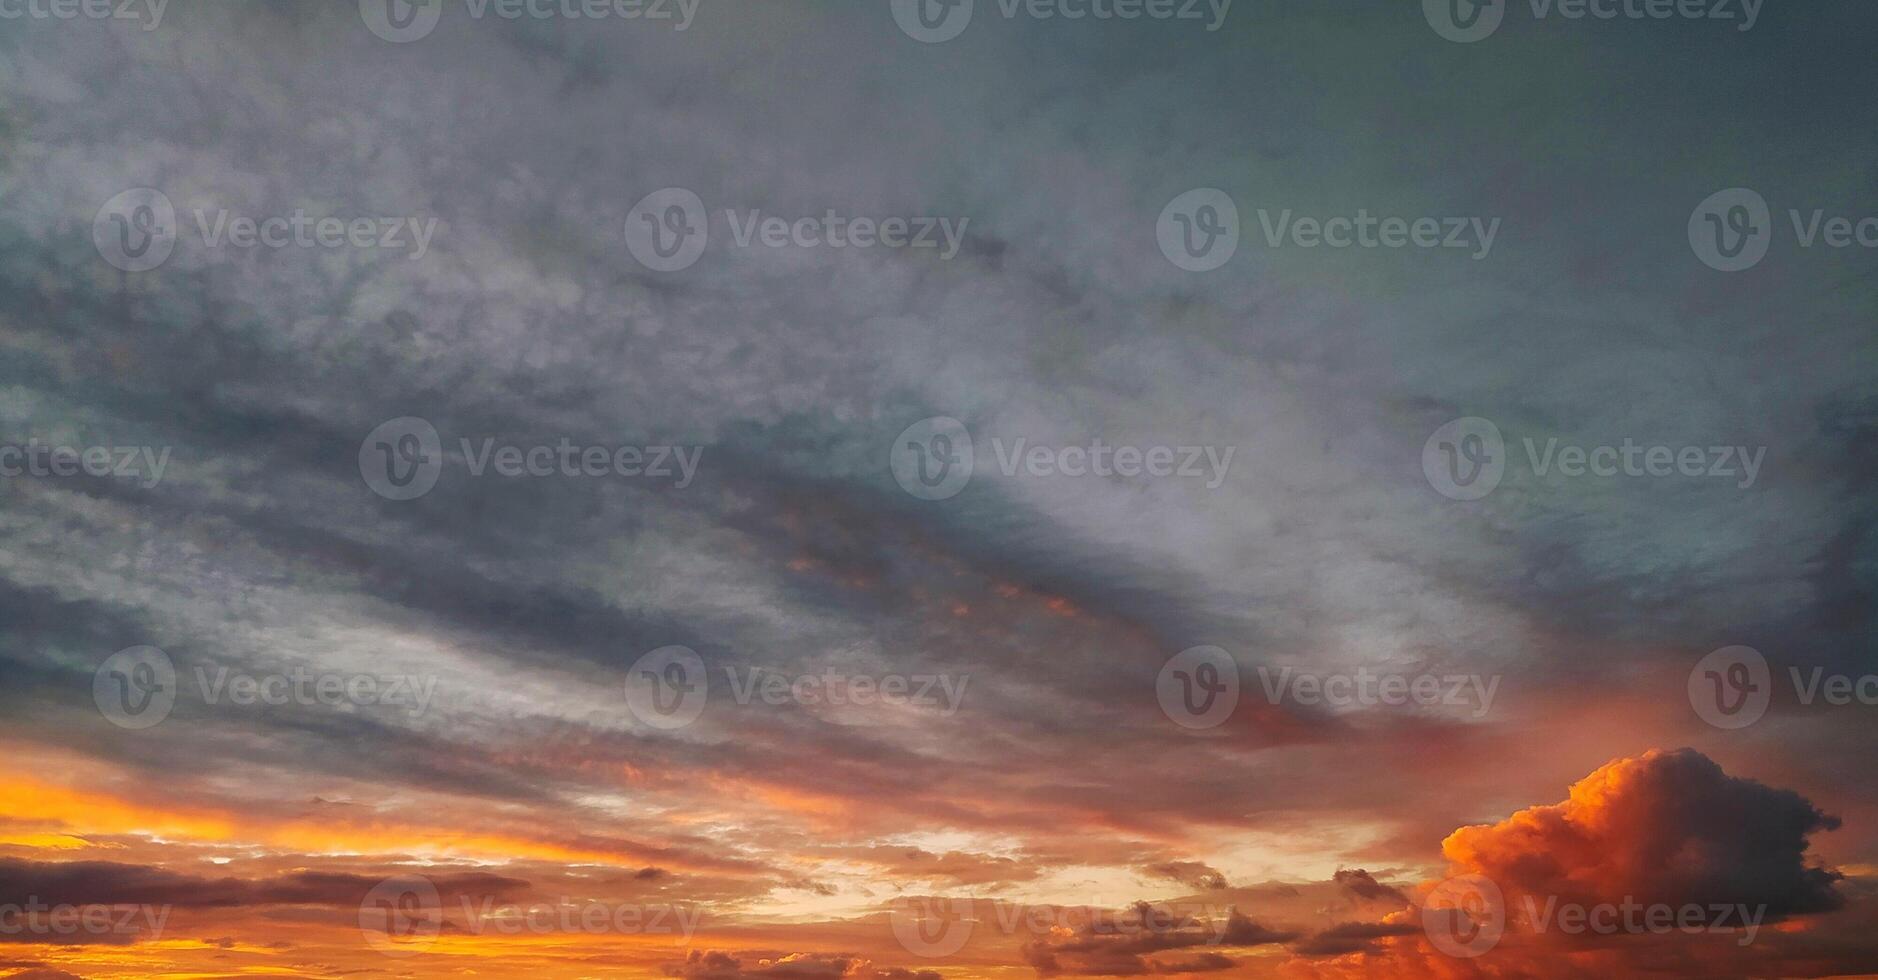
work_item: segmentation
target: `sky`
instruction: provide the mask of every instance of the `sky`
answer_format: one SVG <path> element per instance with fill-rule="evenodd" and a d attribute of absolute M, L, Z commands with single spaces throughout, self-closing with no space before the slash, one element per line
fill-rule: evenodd
<path fill-rule="evenodd" d="M 323 0 L 0 0 L 0 978 L 673 977 L 685 980 L 1018 980 L 1105 976 L 1260 978 L 1878 976 L 1878 331 L 1878 106 L 1870 99 L 1878 9 L 1855 0 L 1350 0 Z"/>

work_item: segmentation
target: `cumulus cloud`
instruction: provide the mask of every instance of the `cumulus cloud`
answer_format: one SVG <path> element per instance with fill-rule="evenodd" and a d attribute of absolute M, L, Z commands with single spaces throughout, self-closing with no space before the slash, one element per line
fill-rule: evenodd
<path fill-rule="evenodd" d="M 1459 828 L 1443 842 L 1443 853 L 1458 866 L 1490 878 L 1503 890 L 1581 903 L 1616 902 L 1629 898 L 1651 903 L 1740 903 L 1765 907 L 1772 918 L 1834 910 L 1843 900 L 1833 887 L 1840 874 L 1808 863 L 1810 836 L 1840 824 L 1797 793 L 1726 774 L 1717 763 L 1690 748 L 1673 751 L 1653 750 L 1639 757 L 1614 760 L 1574 784 L 1564 802 L 1524 809 L 1495 824 Z"/>
<path fill-rule="evenodd" d="M 1408 900 L 1405 894 L 1398 889 L 1379 882 L 1371 873 L 1363 869 L 1338 869 L 1333 876 L 1333 881 L 1356 898 L 1364 900 L 1385 900 L 1407 905 Z"/>

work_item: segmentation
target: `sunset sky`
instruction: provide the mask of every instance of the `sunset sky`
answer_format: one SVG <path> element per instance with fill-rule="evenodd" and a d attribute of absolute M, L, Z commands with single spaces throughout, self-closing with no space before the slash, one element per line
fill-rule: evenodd
<path fill-rule="evenodd" d="M 1542 2 L 991 0 L 425 0 L 0 0 L 0 980 L 392 977 L 971 980 L 1150 975 L 1194 978 L 1878 976 L 1878 102 L 1878 7 L 1856 0 L 1801 2 L 1620 0 Z"/>

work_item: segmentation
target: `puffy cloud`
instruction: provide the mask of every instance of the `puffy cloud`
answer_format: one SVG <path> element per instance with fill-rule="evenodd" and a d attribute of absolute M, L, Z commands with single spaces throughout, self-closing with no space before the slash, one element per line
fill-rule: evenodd
<path fill-rule="evenodd" d="M 1387 900 L 1402 904 L 1408 904 L 1408 899 L 1400 890 L 1377 881 L 1367 870 L 1359 869 L 1340 869 L 1333 874 L 1333 881 L 1344 888 L 1356 898 L 1366 900 Z"/>
<path fill-rule="evenodd" d="M 1770 919 L 1839 908 L 1842 900 L 1833 887 L 1839 873 L 1807 864 L 1809 836 L 1840 825 L 1799 794 L 1726 774 L 1716 762 L 1690 749 L 1679 749 L 1611 761 L 1572 786 L 1565 802 L 1525 809 L 1495 824 L 1460 828 L 1443 841 L 1443 853 L 1456 864 L 1490 878 L 1504 891 L 1582 903 L 1617 902 L 1629 898 L 1648 903 L 1721 903 L 1765 906 Z"/>

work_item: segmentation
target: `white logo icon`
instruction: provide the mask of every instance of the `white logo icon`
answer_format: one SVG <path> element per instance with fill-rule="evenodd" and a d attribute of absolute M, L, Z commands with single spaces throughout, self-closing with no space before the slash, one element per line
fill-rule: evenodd
<path fill-rule="evenodd" d="M 428 878 L 417 874 L 385 879 L 373 887 L 366 895 L 359 908 L 359 926 L 368 944 L 387 956 L 402 957 L 415 955 L 428 948 L 436 941 L 442 925 L 442 903 L 438 890 Z"/>
<path fill-rule="evenodd" d="M 155 646 L 136 646 L 119 651 L 105 660 L 94 673 L 94 701 L 105 718 L 117 726 L 132 730 L 147 729 L 165 720 L 173 708 L 177 691 L 177 680 L 174 665 L 165 652 Z"/>
<path fill-rule="evenodd" d="M 1727 730 L 1744 728 L 1759 720 L 1769 707 L 1772 695 L 1771 671 L 1765 658 L 1756 649 L 1738 645 L 1718 649 L 1703 657 L 1692 670 L 1687 680 L 1687 690 L 1691 706 L 1701 718 L 1714 727 Z"/>
<path fill-rule="evenodd" d="M 891 0 L 892 15 L 903 32 L 915 40 L 925 43 L 939 43 L 953 39 L 965 30 L 973 14 L 974 0 Z"/>
<path fill-rule="evenodd" d="M 1462 958 L 1478 957 L 1492 949 L 1502 939 L 1506 926 L 1506 912 L 1502 892 L 1493 881 L 1476 873 L 1445 879 L 1428 894 L 1422 907 L 1423 930 L 1433 946 L 1447 955 Z"/>
<path fill-rule="evenodd" d="M 423 496 L 433 488 L 440 475 L 443 459 L 440 437 L 437 431 L 427 420 L 416 417 L 400 417 L 380 424 L 363 440 L 358 453 L 359 471 L 367 485 L 379 495 L 391 500 L 408 500 Z"/>
<path fill-rule="evenodd" d="M 116 268 L 128 272 L 141 272 L 155 268 L 168 259 L 179 235 L 175 211 L 169 198 L 158 189 L 139 187 L 121 192 L 105 203 L 94 216 L 93 243 L 103 258 Z"/>
<path fill-rule="evenodd" d="M 924 501 L 946 499 L 959 493 L 971 479 L 975 463 L 972 439 L 964 424 L 951 417 L 937 416 L 921 420 L 903 430 L 890 448 L 890 467 L 897 482 L 909 494 Z"/>
<path fill-rule="evenodd" d="M 430 34 L 438 24 L 442 14 L 443 0 L 359 0 L 360 15 L 370 31 L 382 39 L 395 43 L 405 43 L 418 40 Z"/>
<path fill-rule="evenodd" d="M 1505 0 L 1423 0 L 1424 16 L 1431 27 L 1443 38 L 1458 43 L 1469 43 L 1481 40 L 1493 34 L 1500 26 L 1505 14 Z"/>
<path fill-rule="evenodd" d="M 1157 699 L 1164 714 L 1178 725 L 1194 732 L 1215 728 L 1230 718 L 1238 702 L 1240 691 L 1240 674 L 1238 664 L 1228 652 L 1220 647 L 1203 645 L 1188 648 L 1170 658 L 1160 670 L 1156 683 Z"/>
<path fill-rule="evenodd" d="M 1504 440 L 1497 426 L 1489 420 L 1476 417 L 1462 417 L 1441 426 L 1426 441 L 1421 455 L 1424 475 L 1432 487 L 1444 496 L 1457 500 L 1475 500 L 1486 496 L 1496 488 L 1503 477 L 1506 461 Z"/>
<path fill-rule="evenodd" d="M 903 949 L 916 956 L 931 958 L 950 956 L 960 951 L 969 939 L 974 925 L 971 917 L 971 902 L 967 900 L 925 898 L 896 900 L 890 905 L 889 918 L 892 932 Z"/>
<path fill-rule="evenodd" d="M 1240 238 L 1239 214 L 1234 201 L 1223 191 L 1213 188 L 1199 188 L 1179 194 L 1163 208 L 1156 225 L 1157 242 L 1164 256 L 1177 267 L 1192 272 L 1210 271 L 1224 265 L 1235 254 Z"/>
<path fill-rule="evenodd" d="M 669 645 L 644 654 L 630 669 L 625 684 L 627 706 L 632 715 L 642 723 L 659 730 L 674 730 L 688 726 L 698 718 L 704 709 L 708 694 L 708 680 L 704 663 L 696 652 L 682 645 Z"/>
<path fill-rule="evenodd" d="M 681 270 L 695 263 L 704 251 L 708 238 L 708 218 L 703 202 L 697 194 L 685 188 L 669 187 L 648 194 L 637 202 L 629 213 L 624 227 L 628 250 L 641 264 L 654 271 L 669 272 Z"/>
<path fill-rule="evenodd" d="M 1687 230 L 1691 248 L 1703 263 L 1718 271 L 1735 272 L 1753 267 L 1765 257 L 1773 236 L 1773 225 L 1769 206 L 1761 195 L 1751 189 L 1736 187 L 1717 192 L 1702 201 L 1691 214 Z"/>

